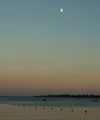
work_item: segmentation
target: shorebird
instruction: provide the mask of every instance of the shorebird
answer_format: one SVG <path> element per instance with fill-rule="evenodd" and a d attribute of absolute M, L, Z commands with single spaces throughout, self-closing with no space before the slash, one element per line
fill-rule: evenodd
<path fill-rule="evenodd" d="M 87 111 L 87 110 L 85 110 L 84 112 L 86 115 Z"/>
<path fill-rule="evenodd" d="M 71 109 L 71 113 L 72 112 L 75 110 Z"/>
<path fill-rule="evenodd" d="M 59 110 L 62 111 L 62 108 Z"/>

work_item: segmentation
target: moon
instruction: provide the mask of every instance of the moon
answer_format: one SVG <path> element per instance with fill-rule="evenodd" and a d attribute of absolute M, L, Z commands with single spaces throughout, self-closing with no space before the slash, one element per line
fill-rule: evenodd
<path fill-rule="evenodd" d="M 63 13 L 63 8 L 60 8 L 60 12 Z"/>

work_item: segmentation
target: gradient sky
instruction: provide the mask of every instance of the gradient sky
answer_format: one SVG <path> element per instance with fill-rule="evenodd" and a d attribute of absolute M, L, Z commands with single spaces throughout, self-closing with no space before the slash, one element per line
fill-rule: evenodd
<path fill-rule="evenodd" d="M 28 95 L 51 94 L 59 94 L 63 93 L 76 94 L 81 94 L 85 93 L 92 94 L 100 94 L 100 0 L 0 0 L 0 95 Z M 59 10 L 61 8 L 65 9 L 63 13 L 60 13 Z"/>

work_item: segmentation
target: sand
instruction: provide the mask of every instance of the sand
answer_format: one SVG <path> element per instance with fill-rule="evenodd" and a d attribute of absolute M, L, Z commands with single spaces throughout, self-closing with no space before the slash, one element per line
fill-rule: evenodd
<path fill-rule="evenodd" d="M 100 108 L 61 108 L 63 109 L 59 108 L 53 108 L 53 109 L 50 107 L 39 107 L 35 108 L 33 105 L 33 107 L 25 106 L 26 107 L 20 106 L 8 105 L 0 104 L 0 120 L 100 120 Z"/>

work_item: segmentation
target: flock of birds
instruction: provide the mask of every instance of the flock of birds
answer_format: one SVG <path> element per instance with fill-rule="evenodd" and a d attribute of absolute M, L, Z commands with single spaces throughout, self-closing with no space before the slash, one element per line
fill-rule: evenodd
<path fill-rule="evenodd" d="M 18 106 L 18 107 L 22 106 L 23 108 L 27 107 L 25 105 L 21 105 L 13 104 L 7 104 L 13 106 Z M 34 106 L 35 109 L 38 109 L 38 106 Z M 61 111 L 63 111 L 63 108 L 58 109 Z M 84 110 L 85 115 L 87 112 L 87 110 Z M 71 109 L 71 112 L 74 112 L 74 109 Z M 55 108 L 51 107 L 51 111 L 52 110 Z M 47 108 L 43 106 L 43 109 Z M 29 106 L 30 109 L 32 106 Z"/>

